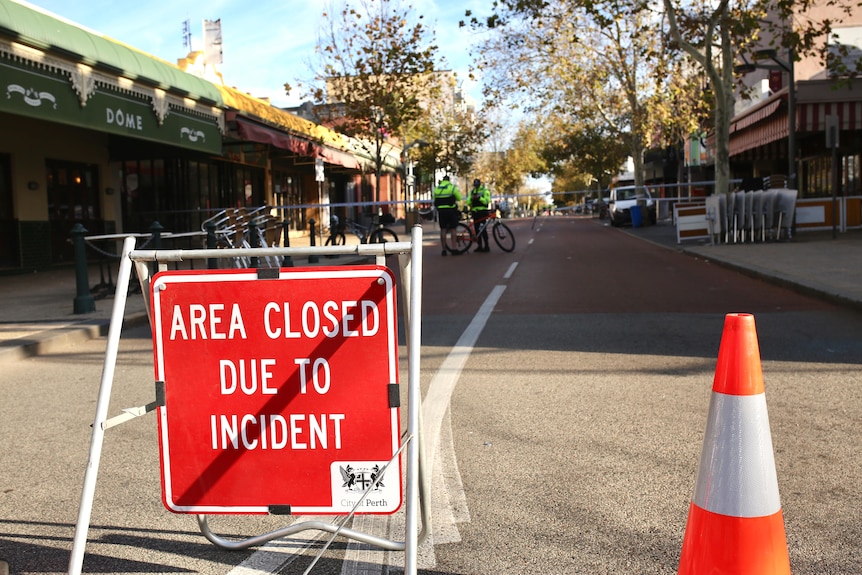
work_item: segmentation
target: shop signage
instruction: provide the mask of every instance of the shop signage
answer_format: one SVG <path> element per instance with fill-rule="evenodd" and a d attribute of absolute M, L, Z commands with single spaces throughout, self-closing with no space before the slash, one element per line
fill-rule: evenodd
<path fill-rule="evenodd" d="M 130 93 L 119 93 L 99 84 L 83 107 L 69 78 L 64 75 L 0 59 L 0 111 L 141 139 L 148 140 L 210 153 L 221 153 L 221 134 L 215 122 L 172 108 L 160 125 L 151 101 Z"/>

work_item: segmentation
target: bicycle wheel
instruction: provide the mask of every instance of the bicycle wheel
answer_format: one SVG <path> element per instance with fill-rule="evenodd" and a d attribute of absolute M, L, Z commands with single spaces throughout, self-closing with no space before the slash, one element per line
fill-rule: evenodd
<path fill-rule="evenodd" d="M 344 246 L 346 242 L 346 238 L 344 233 L 329 234 L 331 235 L 326 239 L 324 246 L 330 246 L 334 245 L 337 246 Z M 332 255 L 327 255 L 326 258 L 336 258 L 340 256 L 334 254 Z"/>
<path fill-rule="evenodd" d="M 510 229 L 506 225 L 501 222 L 496 222 L 492 227 L 492 234 L 497 245 L 505 252 L 512 252 L 515 247 L 515 239 Z"/>
<path fill-rule="evenodd" d="M 474 240 L 470 229 L 466 224 L 458 223 L 454 228 L 447 230 L 444 236 L 447 249 L 454 254 L 461 254 L 468 251 Z"/>
<path fill-rule="evenodd" d="M 397 242 L 398 240 L 397 234 L 396 234 L 391 230 L 387 228 L 381 228 L 372 232 L 370 236 L 370 243 L 376 243 Z"/>
<path fill-rule="evenodd" d="M 338 246 L 342 246 L 346 244 L 346 237 L 344 233 L 335 233 L 337 234 L 330 235 L 325 242 L 325 246 L 335 245 Z"/>

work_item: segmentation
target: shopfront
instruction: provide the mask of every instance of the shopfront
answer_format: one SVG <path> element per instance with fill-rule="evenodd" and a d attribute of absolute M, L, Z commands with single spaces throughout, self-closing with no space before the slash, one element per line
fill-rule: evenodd
<path fill-rule="evenodd" d="M 70 230 L 79 223 L 92 235 L 128 230 L 134 205 L 126 191 L 126 183 L 140 182 L 135 191 L 167 193 L 169 188 L 145 187 L 170 172 L 157 162 L 166 159 L 206 163 L 221 156 L 222 125 L 219 93 L 211 84 L 156 59 L 144 58 L 137 51 L 20 4 L 0 0 L 0 88 L 6 97 L 0 98 L 0 197 L 0 266 L 27 269 L 71 261 Z M 130 160 L 141 163 L 126 174 Z"/>
<path fill-rule="evenodd" d="M 177 233 L 199 231 L 203 222 L 216 212 L 233 208 L 272 206 L 295 233 L 307 233 L 308 220 L 324 215 L 317 205 L 323 199 L 335 202 L 356 201 L 362 169 L 346 137 L 235 90 L 222 86 L 87 30 L 10 0 L 0 0 L 0 88 L 6 96 L 0 103 L 0 267 L 23 270 L 71 261 L 70 230 L 77 224 L 83 225 L 88 235 L 148 232 L 156 221 L 164 230 Z M 324 161 L 325 181 L 317 182 L 315 164 Z"/>

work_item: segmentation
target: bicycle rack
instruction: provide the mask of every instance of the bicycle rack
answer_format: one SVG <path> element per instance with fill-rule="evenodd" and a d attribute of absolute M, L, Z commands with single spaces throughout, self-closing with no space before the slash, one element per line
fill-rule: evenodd
<path fill-rule="evenodd" d="M 417 225 L 412 228 L 411 241 L 341 246 L 282 248 L 250 248 L 242 250 L 247 258 L 273 258 L 279 262 L 286 256 L 333 255 L 351 255 L 374 256 L 379 266 L 384 266 L 388 255 L 397 255 L 401 274 L 402 297 L 408 359 L 408 374 L 407 431 L 401 446 L 393 456 L 393 461 L 406 449 L 406 475 L 404 501 L 406 524 L 404 541 L 393 541 L 343 527 L 347 520 L 352 517 L 362 498 L 339 525 L 318 521 L 300 522 L 272 532 L 238 541 L 225 539 L 216 535 L 210 530 L 206 515 L 198 515 L 198 523 L 202 533 L 210 542 L 222 548 L 231 550 L 244 549 L 305 530 L 319 530 L 331 533 L 331 538 L 319 553 L 323 553 L 335 536 L 340 535 L 385 549 L 405 552 L 405 574 L 417 574 L 418 545 L 431 533 L 428 478 L 422 475 L 424 467 L 421 428 L 421 401 L 419 363 L 421 343 L 421 325 L 422 227 Z M 104 436 L 107 429 L 154 411 L 164 400 L 164 395 L 145 406 L 123 409 L 121 414 L 108 418 L 108 410 L 132 268 L 133 264 L 140 282 L 148 316 L 152 324 L 153 312 L 149 296 L 150 272 L 149 263 L 155 262 L 161 271 L 166 270 L 168 262 L 178 262 L 187 260 L 236 257 L 232 250 L 216 249 L 181 250 L 135 250 L 135 237 L 125 237 L 111 318 L 89 454 L 68 571 L 69 575 L 80 575 L 89 527 Z M 209 220 L 224 223 L 229 221 L 230 213 L 220 213 Z M 240 230 L 241 221 L 231 225 Z M 418 530 L 421 513 L 422 531 Z"/>

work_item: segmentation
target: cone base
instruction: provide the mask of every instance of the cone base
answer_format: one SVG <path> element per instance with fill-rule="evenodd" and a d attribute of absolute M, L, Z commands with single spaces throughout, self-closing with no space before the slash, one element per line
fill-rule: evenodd
<path fill-rule="evenodd" d="M 704 510 L 691 502 L 682 549 L 678 575 L 791 575 L 782 511 L 765 517 L 743 518 L 717 514 Z"/>

